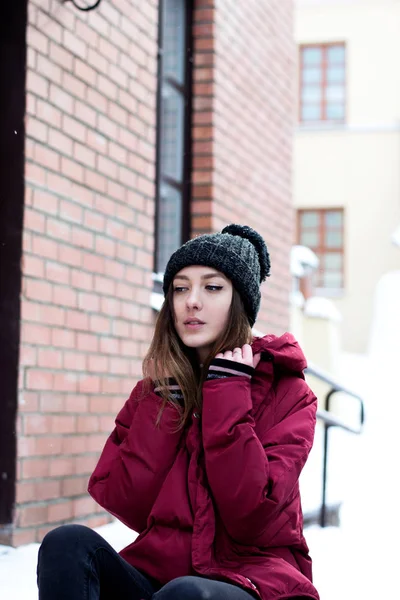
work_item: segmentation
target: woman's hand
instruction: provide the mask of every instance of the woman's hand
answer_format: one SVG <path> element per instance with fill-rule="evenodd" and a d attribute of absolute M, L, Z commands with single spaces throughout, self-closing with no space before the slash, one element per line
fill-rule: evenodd
<path fill-rule="evenodd" d="M 231 351 L 225 351 L 227 352 L 217 354 L 215 358 L 219 358 L 245 364 L 251 367 L 256 368 L 259 362 L 261 357 L 260 353 L 253 355 L 252 349 L 249 344 L 245 344 L 242 348 L 238 347 Z"/>

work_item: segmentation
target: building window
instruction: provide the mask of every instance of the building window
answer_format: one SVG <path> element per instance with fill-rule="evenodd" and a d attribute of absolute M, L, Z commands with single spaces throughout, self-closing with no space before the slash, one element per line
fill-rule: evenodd
<path fill-rule="evenodd" d="M 331 289 L 335 290 L 344 288 L 344 218 L 343 209 L 311 209 L 298 211 L 298 243 L 313 250 L 318 257 L 320 262 L 318 270 L 315 275 L 314 285 L 318 288 Z"/>
<path fill-rule="evenodd" d="M 156 273 L 163 273 L 167 262 L 172 252 L 182 244 L 189 236 L 190 157 L 191 103 L 191 75 L 192 57 L 191 30 L 192 26 L 191 3 L 184 0 L 160 0 L 158 105 L 157 142 L 157 186 L 155 269 Z"/>
<path fill-rule="evenodd" d="M 301 123 L 325 122 L 345 122 L 345 96 L 346 52 L 344 43 L 334 43 L 336 44 L 304 45 L 300 47 L 300 119 Z"/>

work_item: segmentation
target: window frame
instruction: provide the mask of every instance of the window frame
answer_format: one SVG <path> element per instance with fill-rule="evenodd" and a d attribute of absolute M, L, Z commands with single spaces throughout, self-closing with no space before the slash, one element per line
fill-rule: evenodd
<path fill-rule="evenodd" d="M 318 266 L 315 288 L 317 291 L 326 295 L 336 295 L 345 291 L 346 285 L 346 278 L 345 259 L 346 255 L 345 236 L 345 207 L 333 206 L 330 207 L 319 207 L 297 208 L 297 214 L 296 237 L 298 245 L 305 245 L 301 243 L 301 234 L 303 230 L 301 224 L 301 216 L 305 213 L 315 212 L 319 214 L 319 221 L 318 228 L 309 229 L 318 231 L 318 247 L 313 247 L 307 246 L 319 257 L 324 256 L 330 252 L 340 252 L 342 257 L 341 278 L 341 286 L 337 287 L 326 287 L 323 285 L 323 276 L 326 272 L 325 265 L 322 271 L 322 277 Z M 328 248 L 325 243 L 326 237 L 326 233 L 328 229 L 325 224 L 324 215 L 329 212 L 340 212 L 342 217 L 340 230 L 342 235 L 342 243 L 341 247 Z M 324 242 L 323 246 L 321 242 Z"/>
<path fill-rule="evenodd" d="M 182 181 L 178 186 L 176 181 L 162 173 L 161 155 L 162 149 L 162 114 L 163 92 L 165 81 L 163 74 L 163 48 L 164 14 L 167 0 L 160 0 L 159 7 L 158 50 L 157 85 L 156 134 L 156 166 L 155 181 L 156 185 L 155 202 L 155 234 L 153 279 L 155 292 L 161 292 L 162 273 L 158 268 L 158 258 L 160 235 L 159 219 L 160 201 L 160 191 L 163 182 L 180 191 L 182 196 L 181 243 L 188 240 L 191 234 L 190 213 L 191 187 L 192 153 L 192 108 L 193 96 L 192 91 L 193 77 L 193 1 L 185 1 L 185 29 L 186 33 L 185 40 L 186 57 L 184 66 L 185 80 L 182 86 L 177 85 L 172 78 L 165 78 L 173 88 L 183 93 L 185 114 L 183 121 L 183 154 Z"/>
<path fill-rule="evenodd" d="M 325 124 L 330 125 L 342 125 L 346 124 L 348 115 L 348 48 L 346 42 L 342 40 L 343 41 L 321 42 L 303 43 L 299 45 L 298 54 L 299 67 L 298 72 L 298 89 L 299 93 L 298 110 L 298 122 L 303 127 L 321 125 Z M 304 68 L 303 59 L 303 51 L 308 48 L 321 48 L 323 52 L 322 65 L 322 79 L 319 88 L 322 92 L 322 98 L 320 104 L 322 111 L 321 119 L 303 120 L 302 115 L 303 102 L 302 98 L 303 82 L 303 72 Z M 343 85 L 344 93 L 343 110 L 344 108 L 343 118 L 337 119 L 327 118 L 326 113 L 326 109 L 328 104 L 326 100 L 327 75 L 327 65 L 326 54 L 328 49 L 334 47 L 344 47 L 344 78 Z"/>

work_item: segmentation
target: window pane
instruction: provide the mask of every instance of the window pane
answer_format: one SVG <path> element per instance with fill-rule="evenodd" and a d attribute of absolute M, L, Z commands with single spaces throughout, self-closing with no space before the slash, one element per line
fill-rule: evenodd
<path fill-rule="evenodd" d="M 180 182 L 183 174 L 184 112 L 184 98 L 179 92 L 167 84 L 164 83 L 162 93 L 161 130 L 161 171 L 162 175 L 170 177 Z"/>
<path fill-rule="evenodd" d="M 308 212 L 304 212 L 300 213 L 301 217 L 301 228 L 317 228 L 319 224 L 319 214 L 315 211 L 306 211 Z"/>
<path fill-rule="evenodd" d="M 344 82 L 345 78 L 345 70 L 344 66 L 330 66 L 327 70 L 327 80 L 328 84 L 336 83 L 340 83 Z"/>
<path fill-rule="evenodd" d="M 344 102 L 344 87 L 339 85 L 329 85 L 326 89 L 326 94 L 327 102 L 330 103 L 335 103 Z"/>
<path fill-rule="evenodd" d="M 303 60 L 303 64 L 306 65 L 314 65 L 318 64 L 322 62 L 322 51 L 320 47 L 309 47 L 307 48 L 303 48 L 302 54 Z"/>
<path fill-rule="evenodd" d="M 165 184 L 161 184 L 158 209 L 158 236 L 157 259 L 157 265 L 156 267 L 158 272 L 164 272 L 167 263 L 171 255 L 181 244 L 182 201 L 181 193 L 173 188 Z"/>
<path fill-rule="evenodd" d="M 343 284 L 342 277 L 342 273 L 339 271 L 325 271 L 322 278 L 322 283 L 323 287 L 328 288 L 333 288 L 335 289 L 342 288 Z"/>
<path fill-rule="evenodd" d="M 344 105 L 335 103 L 336 104 L 328 104 L 326 108 L 326 111 L 327 119 L 338 120 L 343 120 L 344 118 Z"/>
<path fill-rule="evenodd" d="M 318 245 L 319 239 L 318 232 L 316 231 L 302 231 L 301 233 L 300 240 L 300 244 L 306 246 L 310 247 L 310 248 L 319 246 Z"/>
<path fill-rule="evenodd" d="M 327 59 L 329 63 L 344 63 L 345 59 L 345 50 L 344 46 L 332 46 L 328 48 L 327 49 Z"/>
<path fill-rule="evenodd" d="M 329 270 L 334 271 L 341 271 L 342 267 L 342 261 L 343 257 L 341 253 L 335 252 L 331 252 L 326 254 L 325 253 L 324 260 L 325 267 L 329 272 Z"/>
<path fill-rule="evenodd" d="M 325 244 L 327 248 L 335 248 L 342 247 L 343 242 L 342 237 L 342 231 L 329 230 L 326 232 L 325 239 Z"/>
<path fill-rule="evenodd" d="M 334 228 L 341 227 L 342 225 L 342 212 L 340 211 L 327 211 L 324 216 L 325 218 L 325 224 L 327 228 Z"/>
<path fill-rule="evenodd" d="M 185 77 L 185 23 L 186 19 L 185 6 L 185 0 L 166 0 L 164 11 L 163 50 L 162 64 L 163 66 L 163 76 L 173 77 L 178 83 L 183 84 Z"/>
<path fill-rule="evenodd" d="M 322 77 L 322 70 L 319 68 L 304 68 L 302 74 L 302 79 L 304 84 L 314 83 L 318 84 L 321 83 Z"/>
<path fill-rule="evenodd" d="M 301 120 L 304 121 L 311 121 L 320 120 L 321 118 L 321 106 L 318 104 L 315 105 L 311 104 L 304 104 L 306 105 L 302 105 L 301 116 Z"/>
<path fill-rule="evenodd" d="M 305 86 L 302 90 L 302 99 L 304 103 L 321 103 L 322 97 L 322 95 L 321 88 L 316 86 Z"/>

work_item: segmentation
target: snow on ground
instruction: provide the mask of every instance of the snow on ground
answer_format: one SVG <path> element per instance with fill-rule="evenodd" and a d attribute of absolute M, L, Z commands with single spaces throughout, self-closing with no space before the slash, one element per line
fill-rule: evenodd
<path fill-rule="evenodd" d="M 367 420 L 364 435 L 356 436 L 334 431 L 331 439 L 333 464 L 336 470 L 333 480 L 341 488 L 340 492 L 343 502 L 340 528 L 321 529 L 315 526 L 306 529 L 305 533 L 314 563 L 314 579 L 322 600 L 376 600 L 380 598 L 395 598 L 398 587 L 396 582 L 398 566 L 398 542 L 400 531 L 395 490 L 399 468 L 396 460 L 399 454 L 395 435 L 399 424 L 400 408 L 397 372 L 400 362 L 400 351 L 398 356 L 390 357 L 375 353 L 371 356 L 343 355 L 342 372 L 343 382 L 360 393 L 366 400 Z M 16 549 L 0 546 L 0 594 L 2 600 L 37 600 L 35 573 L 38 544 L 33 544 Z M 118 551 L 132 541 L 135 534 L 119 523 L 114 523 L 97 529 Z"/>

